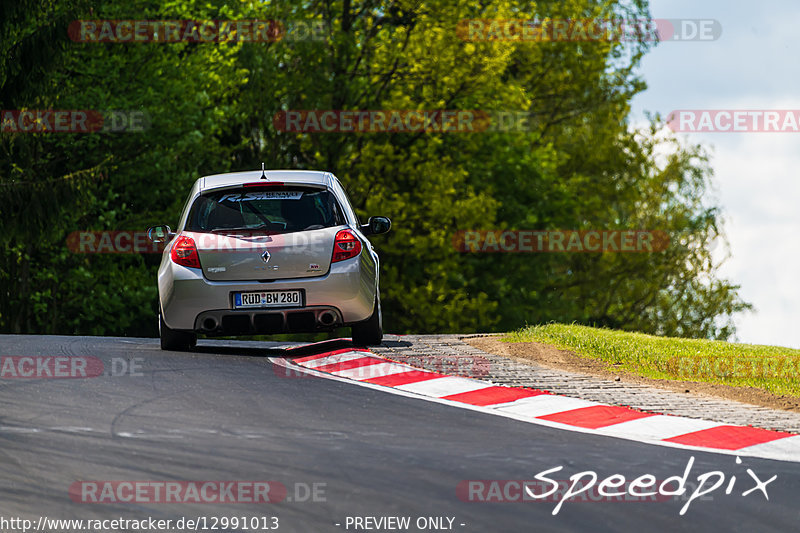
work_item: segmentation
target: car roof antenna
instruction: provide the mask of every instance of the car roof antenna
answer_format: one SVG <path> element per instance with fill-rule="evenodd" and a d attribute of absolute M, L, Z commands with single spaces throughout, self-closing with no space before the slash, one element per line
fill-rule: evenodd
<path fill-rule="evenodd" d="M 267 178 L 265 171 L 265 164 L 266 163 L 262 162 L 262 175 L 260 179 L 262 179 L 266 180 Z"/>

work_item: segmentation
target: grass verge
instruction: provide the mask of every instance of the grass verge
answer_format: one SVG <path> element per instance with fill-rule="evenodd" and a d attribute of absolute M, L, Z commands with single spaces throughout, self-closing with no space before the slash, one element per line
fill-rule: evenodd
<path fill-rule="evenodd" d="M 663 337 L 576 325 L 549 324 L 536 326 L 529 326 L 508 334 L 499 340 L 506 342 L 537 342 L 553 345 L 582 357 L 595 359 L 606 364 L 609 370 L 624 371 L 650 378 L 713 383 L 739 387 L 753 387 L 778 395 L 800 396 L 800 350 L 773 346 L 743 344 L 704 340 Z"/>

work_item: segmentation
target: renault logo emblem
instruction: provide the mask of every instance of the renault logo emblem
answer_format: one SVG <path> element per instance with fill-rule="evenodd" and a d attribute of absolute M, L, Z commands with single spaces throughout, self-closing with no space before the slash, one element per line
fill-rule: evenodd
<path fill-rule="evenodd" d="M 271 257 L 271 255 L 268 250 L 265 250 L 261 257 L 264 262 L 264 263 L 268 263 Z"/>

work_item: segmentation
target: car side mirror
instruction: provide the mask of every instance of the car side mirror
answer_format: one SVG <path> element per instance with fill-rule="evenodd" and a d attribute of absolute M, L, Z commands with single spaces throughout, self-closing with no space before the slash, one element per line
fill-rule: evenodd
<path fill-rule="evenodd" d="M 381 216 L 375 216 L 369 218 L 368 224 L 361 226 L 361 231 L 367 235 L 374 235 L 386 233 L 391 229 L 391 221 L 389 218 Z"/>
<path fill-rule="evenodd" d="M 171 231 L 171 228 L 167 225 L 157 225 L 159 226 L 148 227 L 147 234 L 148 238 L 151 242 L 158 243 L 166 242 L 176 235 Z"/>

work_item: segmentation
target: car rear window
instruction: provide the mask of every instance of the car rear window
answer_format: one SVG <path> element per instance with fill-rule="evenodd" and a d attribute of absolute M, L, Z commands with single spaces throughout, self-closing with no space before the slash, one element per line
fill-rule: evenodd
<path fill-rule="evenodd" d="M 204 194 L 197 198 L 191 210 L 186 229 L 190 231 L 205 232 L 220 232 L 243 231 L 276 234 L 326 228 L 344 224 L 345 220 L 341 208 L 332 192 L 326 189 L 300 188 L 272 188 L 259 190 L 251 188 L 217 191 Z"/>

